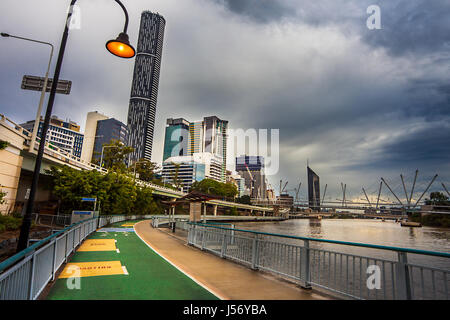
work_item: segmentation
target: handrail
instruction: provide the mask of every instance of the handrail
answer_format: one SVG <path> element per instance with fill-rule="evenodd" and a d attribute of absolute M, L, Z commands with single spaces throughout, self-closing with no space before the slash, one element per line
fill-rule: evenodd
<path fill-rule="evenodd" d="M 17 253 L 11 257 L 4 261 L 0 263 L 0 273 L 1 273 L 16 262 L 24 257 L 28 254 L 32 252 L 39 247 L 68 230 L 80 224 L 94 219 L 98 219 L 98 217 L 94 217 L 94 218 L 83 220 L 73 224 L 47 237 L 37 242 L 23 250 Z"/>
<path fill-rule="evenodd" d="M 418 254 L 422 254 L 432 256 L 436 256 L 441 257 L 450 258 L 450 253 L 429 251 L 417 249 L 407 248 L 394 247 L 379 245 L 343 241 L 323 239 L 312 238 L 287 235 L 271 233 L 256 231 L 240 229 L 235 229 L 227 228 L 211 225 L 200 223 L 188 222 L 188 224 L 197 226 L 213 228 L 227 230 L 237 231 L 255 234 L 259 234 L 269 236 L 274 236 L 284 238 L 294 239 L 301 240 L 306 240 L 320 242 L 336 244 L 342 245 L 346 245 L 378 249 L 409 253 Z"/>

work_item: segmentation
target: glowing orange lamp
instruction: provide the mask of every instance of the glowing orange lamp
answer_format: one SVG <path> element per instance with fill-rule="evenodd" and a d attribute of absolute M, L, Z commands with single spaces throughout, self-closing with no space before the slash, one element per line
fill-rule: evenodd
<path fill-rule="evenodd" d="M 122 32 L 119 35 L 115 40 L 111 40 L 106 43 L 106 47 L 109 52 L 114 55 L 123 58 L 131 58 L 135 56 L 135 49 L 131 46 L 129 42 L 129 38 L 127 34 Z"/>

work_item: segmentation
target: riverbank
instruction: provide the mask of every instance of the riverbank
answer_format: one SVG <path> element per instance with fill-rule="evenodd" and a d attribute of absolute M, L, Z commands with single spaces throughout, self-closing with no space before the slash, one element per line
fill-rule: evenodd
<path fill-rule="evenodd" d="M 411 221 L 420 223 L 424 226 L 435 227 L 450 228 L 450 214 L 446 215 L 447 214 L 431 214 L 425 215 L 417 214 L 413 214 L 410 219 Z"/>

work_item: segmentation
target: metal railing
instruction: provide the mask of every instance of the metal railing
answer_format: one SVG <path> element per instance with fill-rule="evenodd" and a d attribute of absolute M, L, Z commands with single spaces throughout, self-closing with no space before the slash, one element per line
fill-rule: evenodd
<path fill-rule="evenodd" d="M 148 215 L 144 216 L 101 216 L 78 222 L 34 244 L 1 263 L 0 264 L 0 300 L 36 300 L 49 282 L 54 280 L 56 273 L 61 266 L 66 262 L 68 258 L 82 242 L 88 236 L 98 228 L 102 227 L 109 224 L 126 220 L 145 219 L 152 217 Z"/>
<path fill-rule="evenodd" d="M 70 226 L 71 222 L 71 215 L 55 215 L 43 214 L 35 213 L 33 214 L 32 215 L 32 219 L 35 223 L 35 224 L 40 226 L 59 227 L 65 227 Z"/>
<path fill-rule="evenodd" d="M 450 278 L 450 254 L 438 252 L 330 240 L 309 238 L 259 232 L 198 223 L 189 223 L 188 244 L 245 265 L 255 270 L 261 270 L 276 274 L 301 285 L 305 288 L 314 288 L 320 291 L 324 291 L 339 298 L 362 299 L 406 300 L 413 299 L 450 299 L 448 290 Z"/>

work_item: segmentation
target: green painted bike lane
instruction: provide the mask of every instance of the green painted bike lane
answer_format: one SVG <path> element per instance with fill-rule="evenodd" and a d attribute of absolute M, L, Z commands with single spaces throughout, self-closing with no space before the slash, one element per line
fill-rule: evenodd
<path fill-rule="evenodd" d="M 116 246 L 120 252 L 112 251 L 102 251 L 76 252 L 69 262 L 119 261 L 126 267 L 129 275 L 111 275 L 80 277 L 80 289 L 68 289 L 68 279 L 57 279 L 45 299 L 52 300 L 219 300 L 214 295 L 196 283 L 161 257 L 150 248 L 133 232 L 95 232 L 87 239 L 117 239 Z M 134 223 L 138 221 L 126 221 L 107 226 L 117 228 L 133 228 L 131 227 L 122 227 L 122 224 Z"/>

